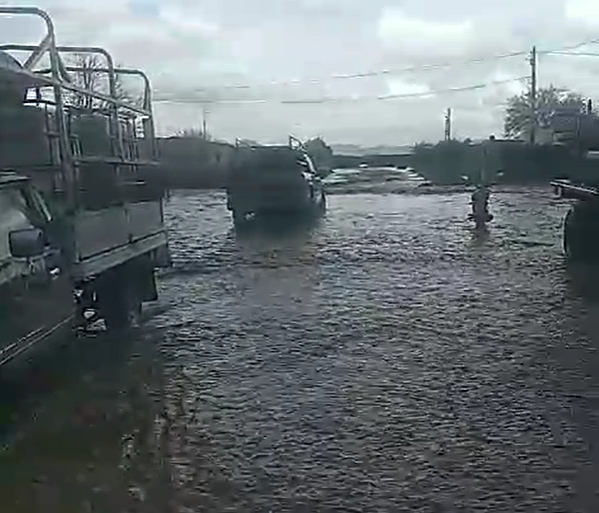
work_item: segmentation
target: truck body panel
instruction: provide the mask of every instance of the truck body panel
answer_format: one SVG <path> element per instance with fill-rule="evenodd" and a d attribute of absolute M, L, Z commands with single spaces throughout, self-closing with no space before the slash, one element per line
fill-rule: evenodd
<path fill-rule="evenodd" d="M 35 349 L 40 343 L 44 343 L 50 340 L 63 340 L 75 323 L 76 308 L 73 299 L 72 284 L 70 276 L 62 270 L 56 269 L 47 270 L 49 280 L 36 280 L 32 283 L 31 275 L 25 275 L 11 281 L 10 285 L 6 284 L 0 294 L 0 366 Z"/>
<path fill-rule="evenodd" d="M 19 194 L 19 189 L 16 187 L 4 187 L 0 186 L 0 286 L 9 282 L 22 274 L 24 263 L 19 262 L 12 258 L 9 247 L 9 233 L 14 230 L 31 227 L 31 223 L 24 212 L 18 208 Z"/>
<path fill-rule="evenodd" d="M 111 252 L 122 254 L 123 248 L 130 245 L 134 248 L 144 248 L 144 252 L 156 249 L 167 242 L 162 215 L 162 205 L 158 202 L 141 202 L 94 211 L 81 211 L 74 216 L 75 266 L 74 270 L 77 274 L 77 267 L 83 264 L 89 266 L 91 261 L 95 259 L 105 260 L 110 257 Z M 137 243 L 145 241 L 142 245 Z"/>
<path fill-rule="evenodd" d="M 0 173 L 0 367 L 19 356 L 28 354 L 42 342 L 62 338 L 75 322 L 75 306 L 72 279 L 68 272 L 68 268 L 64 260 L 60 258 L 60 249 L 47 244 L 45 250 L 41 254 L 22 259 L 12 255 L 10 240 L 11 233 L 33 229 L 45 212 L 38 210 L 37 214 L 26 200 L 32 191 L 30 181 L 16 175 Z"/>

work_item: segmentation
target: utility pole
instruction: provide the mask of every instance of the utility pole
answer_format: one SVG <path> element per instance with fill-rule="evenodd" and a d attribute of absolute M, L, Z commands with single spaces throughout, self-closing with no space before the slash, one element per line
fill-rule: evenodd
<path fill-rule="evenodd" d="M 446 112 L 445 121 L 445 138 L 444 136 L 445 141 L 447 141 L 451 140 L 451 117 L 452 113 L 451 108 L 448 108 Z"/>
<path fill-rule="evenodd" d="M 204 139 L 208 139 L 207 128 L 207 110 L 204 106 L 202 114 L 202 135 Z"/>
<path fill-rule="evenodd" d="M 530 108 L 531 110 L 530 115 L 531 119 L 530 134 L 530 141 L 531 145 L 534 145 L 536 141 L 537 117 L 537 53 L 536 46 L 533 46 L 531 52 L 529 61 L 531 68 L 531 90 L 530 101 L 531 99 Z"/>

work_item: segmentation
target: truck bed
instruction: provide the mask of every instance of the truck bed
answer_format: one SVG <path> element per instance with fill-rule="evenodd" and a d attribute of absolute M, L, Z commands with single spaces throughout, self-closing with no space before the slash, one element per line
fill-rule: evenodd
<path fill-rule="evenodd" d="M 76 214 L 73 221 L 73 274 L 76 279 L 90 279 L 108 269 L 167 245 L 167 234 L 163 222 L 162 201 L 144 201 L 92 211 L 81 211 Z"/>

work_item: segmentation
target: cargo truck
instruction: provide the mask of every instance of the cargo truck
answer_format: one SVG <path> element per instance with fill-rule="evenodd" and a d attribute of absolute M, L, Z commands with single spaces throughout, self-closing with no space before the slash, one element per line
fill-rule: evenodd
<path fill-rule="evenodd" d="M 11 22 L 23 17 L 38 18 L 45 28 L 45 35 L 37 45 L 0 44 L 0 364 L 5 363 L 63 331 L 74 327 L 85 328 L 100 320 L 111 330 L 125 329 L 140 314 L 143 303 L 157 300 L 156 269 L 170 265 L 167 231 L 163 214 L 163 190 L 152 177 L 156 176 L 157 160 L 150 82 L 142 70 L 116 69 L 112 56 L 103 48 L 57 45 L 54 22 L 46 11 L 36 8 L 2 6 L 0 10 L 0 22 Z M 105 64 L 92 72 L 105 76 L 107 85 L 106 91 L 86 87 L 78 77 L 93 70 L 69 64 L 71 55 L 92 55 L 102 58 Z M 117 88 L 118 74 L 137 77 L 143 82 L 143 93 L 138 103 L 120 99 Z"/>

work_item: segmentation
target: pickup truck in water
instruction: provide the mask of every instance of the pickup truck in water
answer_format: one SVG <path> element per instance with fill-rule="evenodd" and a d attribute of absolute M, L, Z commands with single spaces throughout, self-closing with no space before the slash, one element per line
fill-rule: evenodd
<path fill-rule="evenodd" d="M 167 235 L 163 219 L 163 190 L 152 181 L 157 160 L 149 80 L 140 70 L 115 69 L 111 55 L 101 48 L 57 46 L 52 19 L 38 8 L 0 7 L 0 16 L 35 16 L 45 22 L 46 34 L 39 45 L 0 44 L 0 365 L 10 361 L 66 329 L 85 327 L 102 320 L 108 329 L 124 329 L 139 315 L 143 302 L 157 300 L 155 269 L 170 265 Z M 106 62 L 106 66 L 92 71 L 107 76 L 109 93 L 85 88 L 77 77 L 91 70 L 67 65 L 65 54 L 100 55 Z M 139 76 L 144 82 L 144 92 L 140 107 L 117 99 L 116 73 Z M 40 65 L 44 60 L 50 64 L 45 68 Z M 16 58 L 25 52 L 25 59 Z"/>
<path fill-rule="evenodd" d="M 310 215 L 323 213 L 326 208 L 326 198 L 321 176 L 301 143 L 291 136 L 289 145 L 262 145 L 238 143 L 235 152 L 235 156 L 227 187 L 227 208 L 231 212 L 235 226 L 240 226 L 253 218 L 264 216 L 272 217 L 283 214 Z"/>

